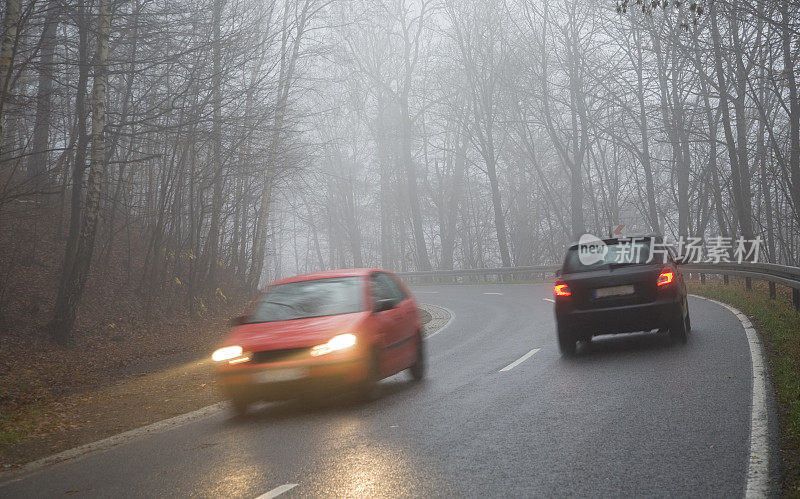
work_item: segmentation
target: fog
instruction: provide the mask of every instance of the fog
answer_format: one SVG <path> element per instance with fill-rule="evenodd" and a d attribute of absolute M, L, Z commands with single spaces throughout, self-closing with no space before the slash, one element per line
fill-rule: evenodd
<path fill-rule="evenodd" d="M 521 266 L 561 262 L 565 245 L 587 232 L 603 237 L 623 223 L 626 231 L 763 240 L 761 260 L 797 265 L 800 204 L 800 40 L 800 4 L 783 0 L 621 3 L 610 0 L 511 0 L 492 2 L 476 0 L 215 0 L 55 1 L 9 0 L 4 2 L 0 100 L 2 130 L 0 208 L 1 229 L 19 242 L 14 258 L 23 258 L 57 239 L 63 263 L 55 314 L 61 328 L 70 325 L 88 275 L 120 260 L 132 285 L 151 290 L 178 280 L 188 298 L 215 291 L 228 278 L 251 290 L 277 277 L 320 269 L 379 266 L 397 271 Z M 23 263 L 7 257 L 3 264 L 6 275 Z M 21 226 L 34 231 L 29 239 L 14 236 Z"/>

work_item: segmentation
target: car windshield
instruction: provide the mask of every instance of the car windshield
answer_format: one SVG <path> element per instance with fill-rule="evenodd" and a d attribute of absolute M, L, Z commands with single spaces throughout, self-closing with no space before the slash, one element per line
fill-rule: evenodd
<path fill-rule="evenodd" d="M 338 277 L 292 282 L 273 286 L 255 308 L 253 313 L 247 322 L 252 323 L 271 322 L 351 313 L 358 312 L 364 309 L 361 297 L 361 277 Z"/>
<path fill-rule="evenodd" d="M 649 239 L 630 241 L 614 241 L 606 243 L 607 252 L 603 255 L 602 252 L 593 254 L 581 261 L 578 247 L 573 247 L 568 250 L 563 267 L 564 273 L 570 273 L 590 271 L 605 267 L 609 267 L 648 263 L 650 262 L 651 245 Z"/>

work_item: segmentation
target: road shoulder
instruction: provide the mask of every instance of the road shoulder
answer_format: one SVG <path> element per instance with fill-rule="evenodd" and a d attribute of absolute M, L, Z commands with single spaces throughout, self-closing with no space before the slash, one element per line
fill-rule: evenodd
<path fill-rule="evenodd" d="M 787 383 L 781 373 L 787 369 L 786 357 L 788 352 L 776 344 L 776 336 L 781 336 L 777 331 L 787 327 L 793 330 L 795 335 L 800 334 L 800 317 L 785 304 L 765 302 L 764 296 L 756 296 L 735 286 L 728 287 L 712 285 L 704 286 L 694 283 L 690 287 L 694 297 L 714 303 L 728 310 L 737 317 L 746 332 L 750 346 L 753 378 L 752 393 L 749 469 L 745 493 L 746 497 L 796 496 L 800 491 L 800 477 L 793 476 L 800 463 L 800 447 L 797 435 L 798 422 L 792 422 L 793 417 L 786 401 L 788 392 L 795 392 L 800 383 Z M 791 325 L 781 324 L 788 321 Z"/>

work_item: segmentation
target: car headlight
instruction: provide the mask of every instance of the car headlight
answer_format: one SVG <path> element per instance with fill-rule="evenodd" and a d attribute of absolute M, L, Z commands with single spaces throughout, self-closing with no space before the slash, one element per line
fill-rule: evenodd
<path fill-rule="evenodd" d="M 218 349 L 212 354 L 212 360 L 219 362 L 234 359 L 243 355 L 243 347 L 236 345 L 233 346 L 229 346 Z"/>
<path fill-rule="evenodd" d="M 320 356 L 331 352 L 349 348 L 355 345 L 357 341 L 357 337 L 353 334 L 349 333 L 340 334 L 330 339 L 327 343 L 315 346 L 311 350 L 310 354 L 313 356 Z"/>

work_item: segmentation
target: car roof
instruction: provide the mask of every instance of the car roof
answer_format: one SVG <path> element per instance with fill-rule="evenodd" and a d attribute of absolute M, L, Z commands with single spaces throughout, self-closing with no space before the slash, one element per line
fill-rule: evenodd
<path fill-rule="evenodd" d="M 389 272 L 385 270 L 377 268 L 352 268 L 350 269 L 340 269 L 328 270 L 302 274 L 286 278 L 274 282 L 270 285 L 275 285 L 303 281 L 328 278 L 343 277 L 352 277 L 365 276 L 375 271 Z"/>

